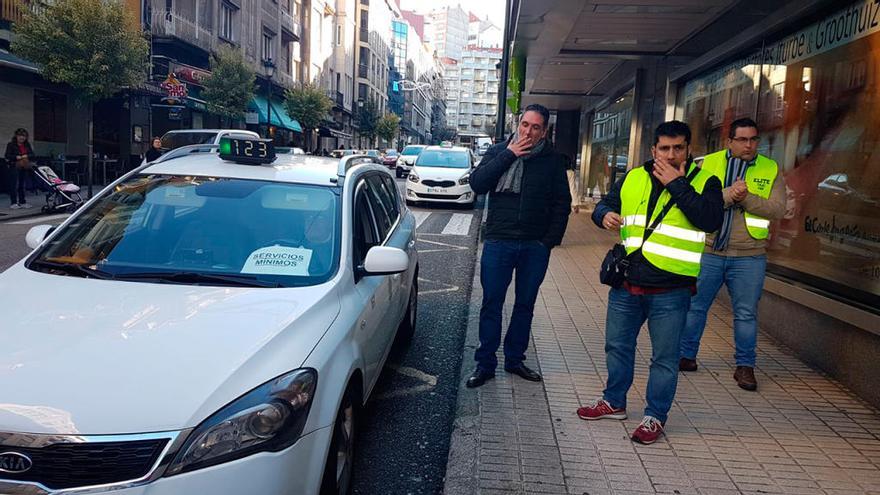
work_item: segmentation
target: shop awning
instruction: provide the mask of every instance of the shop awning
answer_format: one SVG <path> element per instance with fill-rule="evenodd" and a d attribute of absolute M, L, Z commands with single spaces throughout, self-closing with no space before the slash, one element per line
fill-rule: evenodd
<path fill-rule="evenodd" d="M 282 103 L 274 99 L 271 103 L 271 119 L 270 124 L 282 128 L 298 132 L 302 132 L 302 128 L 298 121 L 290 117 Z M 249 106 L 249 110 L 257 112 L 260 124 L 266 124 L 267 120 L 267 101 L 264 97 L 258 96 L 254 96 Z"/>

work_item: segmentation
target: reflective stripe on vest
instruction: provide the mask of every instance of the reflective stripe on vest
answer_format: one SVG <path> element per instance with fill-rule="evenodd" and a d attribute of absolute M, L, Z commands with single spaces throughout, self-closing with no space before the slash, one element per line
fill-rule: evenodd
<path fill-rule="evenodd" d="M 765 199 L 769 198 L 778 172 L 778 164 L 771 159 L 759 154 L 756 159 L 755 164 L 747 167 L 745 180 L 749 193 Z M 727 149 L 704 156 L 701 167 L 719 178 L 723 185 L 726 177 L 728 161 L 727 156 Z M 757 240 L 766 239 L 769 235 L 770 220 L 744 211 L 746 228 L 750 236 Z"/>
<path fill-rule="evenodd" d="M 628 254 L 641 247 L 644 258 L 654 266 L 662 270 L 676 274 L 696 277 L 699 273 L 701 257 L 704 247 L 706 234 L 693 226 L 683 213 L 677 207 L 673 206 L 647 240 L 643 240 L 646 229 L 653 221 L 670 199 L 669 193 L 665 190 L 661 192 L 651 218 L 647 219 L 647 208 L 653 181 L 644 167 L 629 171 L 621 189 L 621 206 L 622 226 L 620 232 L 622 242 Z M 701 170 L 690 183 L 697 192 L 701 193 L 710 174 Z"/>

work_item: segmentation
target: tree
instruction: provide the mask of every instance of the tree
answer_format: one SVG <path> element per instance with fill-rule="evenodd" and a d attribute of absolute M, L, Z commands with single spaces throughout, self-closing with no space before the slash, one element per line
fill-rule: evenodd
<path fill-rule="evenodd" d="M 380 138 L 390 143 L 393 140 L 399 129 L 400 117 L 393 113 L 388 113 L 378 120 L 376 127 L 376 132 Z"/>
<path fill-rule="evenodd" d="M 211 75 L 203 81 L 203 90 L 201 94 L 209 111 L 226 119 L 239 119 L 243 117 L 254 94 L 256 76 L 255 72 L 246 62 L 241 51 L 235 48 L 223 46 L 211 56 Z"/>
<path fill-rule="evenodd" d="M 289 115 L 298 121 L 303 127 L 306 138 L 306 145 L 307 149 L 311 149 L 310 137 L 311 135 L 311 130 L 315 128 L 323 121 L 333 104 L 332 100 L 319 88 L 313 85 L 304 84 L 303 86 L 287 90 L 285 95 L 286 99 L 285 104 Z"/>
<path fill-rule="evenodd" d="M 80 103 L 88 105 L 90 110 L 89 120 L 88 193 L 92 194 L 92 165 L 93 103 L 101 99 L 111 97 L 124 88 L 134 87 L 144 82 L 147 76 L 149 45 L 140 29 L 137 19 L 125 10 L 124 3 L 119 0 L 56 0 L 42 4 L 44 8 L 27 11 L 23 19 L 15 24 L 12 51 L 18 55 L 35 63 L 41 68 L 43 77 L 52 82 L 66 84 L 73 88 Z"/>
<path fill-rule="evenodd" d="M 358 110 L 357 115 L 357 122 L 359 129 L 359 134 L 363 137 L 367 138 L 370 142 L 371 147 L 377 135 L 377 127 L 379 119 L 378 110 L 378 106 L 373 98 L 368 98 Z"/>

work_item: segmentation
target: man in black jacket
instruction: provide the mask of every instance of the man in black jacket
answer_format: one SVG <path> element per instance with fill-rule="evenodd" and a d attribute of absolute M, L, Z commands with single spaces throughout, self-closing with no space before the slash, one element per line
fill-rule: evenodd
<path fill-rule="evenodd" d="M 637 338 L 642 325 L 647 319 L 652 351 L 647 388 L 644 418 L 630 438 L 635 442 L 649 444 L 655 442 L 662 434 L 677 386 L 680 335 L 683 330 L 692 294 L 695 290 L 706 233 L 717 231 L 723 220 L 723 201 L 720 181 L 713 175 L 696 167 L 689 159 L 691 132 L 685 122 L 669 121 L 656 128 L 652 150 L 654 159 L 634 168 L 614 184 L 610 192 L 596 207 L 591 219 L 601 228 L 621 231 L 621 242 L 626 246 L 630 264 L 623 287 L 613 288 L 609 292 L 606 322 L 605 348 L 608 379 L 602 398 L 576 411 L 581 419 L 626 419 L 626 395 L 633 381 Z M 668 204 L 668 208 L 654 230 L 649 230 Z"/>
<path fill-rule="evenodd" d="M 475 354 L 476 368 L 465 384 L 470 388 L 478 387 L 494 377 L 497 361 L 496 352 L 500 344 L 503 306 L 507 289 L 516 271 L 515 303 L 504 342 L 504 370 L 531 381 L 540 381 L 542 376 L 523 364 L 529 340 L 535 302 L 549 263 L 550 250 L 561 243 L 566 228 L 571 203 L 564 160 L 552 148 L 546 137 L 550 112 L 542 105 L 531 105 L 526 108 L 516 131 L 506 142 L 489 148 L 478 166 L 470 175 L 470 185 L 476 194 L 488 193 L 488 214 L 480 273 L 483 296 L 480 318 L 480 345 Z"/>

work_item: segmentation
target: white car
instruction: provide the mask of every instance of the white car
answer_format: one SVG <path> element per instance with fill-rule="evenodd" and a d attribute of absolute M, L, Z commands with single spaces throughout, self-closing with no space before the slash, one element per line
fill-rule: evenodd
<path fill-rule="evenodd" d="M 365 155 L 335 159 L 302 155 L 279 155 L 273 163 L 271 144 L 258 139 L 223 139 L 217 152 L 191 154 L 182 148 L 117 180 L 56 229 L 37 225 L 26 236 L 33 253 L 0 275 L 0 313 L 0 477 L 0 494 L 109 493 L 116 495 L 210 495 L 346 493 L 351 483 L 356 419 L 377 380 L 396 335 L 412 336 L 417 313 L 418 273 L 414 217 L 399 200 L 393 177 L 386 168 Z"/>
<path fill-rule="evenodd" d="M 422 145 L 408 145 L 403 150 L 397 160 L 396 165 L 396 177 L 406 177 L 414 165 L 415 161 L 423 149 L 424 149 L 428 146 Z"/>
<path fill-rule="evenodd" d="M 475 163 L 474 157 L 470 149 L 464 147 L 442 146 L 430 146 L 422 150 L 415 162 L 415 164 L 406 181 L 406 200 L 408 204 L 424 201 L 461 204 L 473 207 L 476 197 L 469 183 L 469 177 Z"/>

